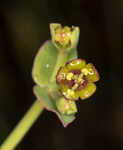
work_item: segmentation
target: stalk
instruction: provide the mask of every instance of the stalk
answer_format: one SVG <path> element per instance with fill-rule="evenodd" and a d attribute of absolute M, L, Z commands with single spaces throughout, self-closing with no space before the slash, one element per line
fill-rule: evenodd
<path fill-rule="evenodd" d="M 43 109 L 42 105 L 40 104 L 38 100 L 36 100 L 32 105 L 25 115 L 24 116 L 16 126 L 7 138 L 0 147 L 0 150 L 14 150 L 19 143 L 32 126 L 38 118 L 41 113 L 42 113 Z"/>

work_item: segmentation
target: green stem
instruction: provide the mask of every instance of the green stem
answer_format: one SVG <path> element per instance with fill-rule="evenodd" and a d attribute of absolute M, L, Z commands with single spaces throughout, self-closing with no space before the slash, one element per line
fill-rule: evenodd
<path fill-rule="evenodd" d="M 43 110 L 43 108 L 39 102 L 40 101 L 35 101 L 34 103 L 22 119 L 17 125 L 10 135 L 8 137 L 1 146 L 0 149 L 1 150 L 12 150 L 16 148 L 16 147 L 28 131 L 31 127 L 33 124 L 37 119 Z M 57 59 L 55 67 L 52 75 L 50 81 L 52 84 L 56 79 L 56 75 L 59 68 L 64 65 L 67 59 L 67 53 L 64 51 L 60 51 L 58 56 Z"/>
<path fill-rule="evenodd" d="M 15 149 L 15 148 L 19 143 L 31 127 L 37 119 L 41 113 L 42 113 L 43 109 L 42 105 L 40 104 L 38 100 L 37 99 L 34 103 L 22 119 L 17 125 L 12 132 L 4 142 L 1 146 L 0 149 L 1 150 L 11 150 Z"/>
<path fill-rule="evenodd" d="M 59 68 L 64 65 L 67 59 L 67 52 L 61 50 L 58 55 L 55 67 L 52 75 L 50 81 L 52 82 L 56 80 L 56 75 L 57 73 Z"/>

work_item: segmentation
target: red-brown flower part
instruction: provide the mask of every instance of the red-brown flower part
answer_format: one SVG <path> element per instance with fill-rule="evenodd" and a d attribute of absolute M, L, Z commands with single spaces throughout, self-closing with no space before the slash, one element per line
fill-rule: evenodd
<path fill-rule="evenodd" d="M 60 68 L 56 76 L 56 83 L 59 85 L 61 94 L 67 99 L 72 100 L 78 100 L 79 98 L 79 96 L 82 100 L 90 97 L 96 90 L 96 85 L 93 83 L 96 82 L 99 80 L 99 74 L 94 65 L 90 63 L 86 64 L 86 61 L 81 59 L 76 59 L 66 63 L 66 65 L 65 66 Z"/>

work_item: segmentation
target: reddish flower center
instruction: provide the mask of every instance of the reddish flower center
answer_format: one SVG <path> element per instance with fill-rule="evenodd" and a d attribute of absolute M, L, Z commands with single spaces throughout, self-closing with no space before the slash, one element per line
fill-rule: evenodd
<path fill-rule="evenodd" d="M 81 74 L 81 71 L 79 69 L 75 69 L 70 71 L 71 72 L 75 75 L 77 75 Z"/>
<path fill-rule="evenodd" d="M 71 70 L 68 74 L 66 81 L 67 85 L 68 83 L 69 88 L 73 90 L 78 91 L 85 87 L 86 86 L 88 81 L 87 80 L 86 76 L 78 69 L 74 69 L 76 70 Z"/>

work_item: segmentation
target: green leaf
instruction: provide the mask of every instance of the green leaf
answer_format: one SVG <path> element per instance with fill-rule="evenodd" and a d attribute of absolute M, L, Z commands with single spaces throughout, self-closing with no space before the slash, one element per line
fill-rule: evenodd
<path fill-rule="evenodd" d="M 54 73 L 54 69 L 56 74 L 56 72 L 57 72 L 59 68 L 58 65 L 57 66 L 57 68 L 55 68 L 56 64 L 59 64 L 58 63 L 59 59 L 59 55 L 60 53 L 52 43 L 51 41 L 48 41 L 44 43 L 44 44 L 39 50 L 35 58 L 33 68 L 32 75 L 35 82 L 36 83 L 41 87 L 45 87 L 49 85 L 50 79 L 51 78 L 53 73 Z M 71 51 L 67 52 L 66 51 L 65 57 L 61 57 L 63 58 L 65 58 L 61 61 L 60 66 L 64 65 L 67 61 L 77 58 L 77 54 L 75 49 L 71 49 Z"/>
<path fill-rule="evenodd" d="M 55 100 L 54 100 L 48 95 L 48 91 L 47 88 L 42 88 L 39 86 L 35 86 L 34 89 L 34 93 L 40 102 L 43 106 L 43 107 L 49 111 L 51 111 L 55 113 L 56 113 L 56 114 L 62 123 L 64 127 L 65 127 L 75 119 L 74 115 L 63 115 L 59 113 L 56 107 L 56 103 Z"/>

